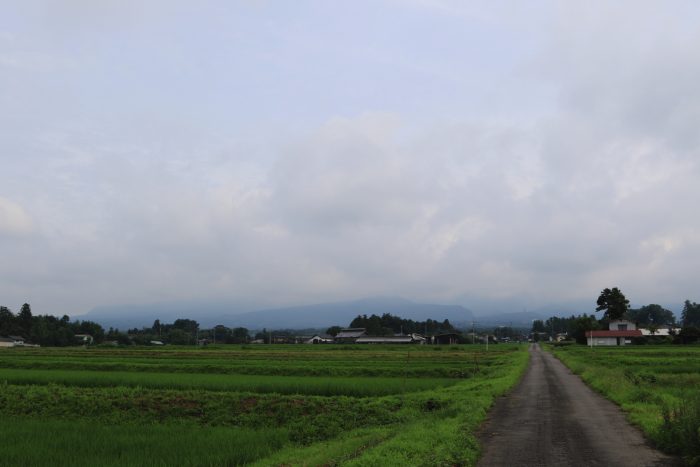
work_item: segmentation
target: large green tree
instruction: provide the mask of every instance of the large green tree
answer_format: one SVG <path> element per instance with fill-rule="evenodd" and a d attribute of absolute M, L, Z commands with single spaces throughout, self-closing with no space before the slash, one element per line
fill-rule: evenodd
<path fill-rule="evenodd" d="M 16 325 L 15 321 L 15 317 L 13 313 L 5 306 L 0 306 L 0 336 L 5 335 L 14 334 Z"/>
<path fill-rule="evenodd" d="M 31 331 L 32 327 L 32 320 L 33 316 L 32 314 L 30 305 L 28 303 L 24 303 L 21 308 L 17 318 L 18 323 L 24 335 L 29 335 Z"/>
<path fill-rule="evenodd" d="M 637 309 L 630 309 L 628 314 L 630 319 L 636 322 L 640 325 L 671 325 L 675 324 L 675 318 L 672 311 L 668 310 L 657 304 L 649 304 Z"/>
<path fill-rule="evenodd" d="M 546 332 L 546 329 L 545 324 L 543 320 L 533 320 L 531 330 L 532 333 L 535 333 Z"/>
<path fill-rule="evenodd" d="M 599 324 L 594 315 L 589 315 L 583 314 L 583 315 L 571 318 L 569 333 L 571 337 L 575 339 L 578 344 L 587 344 L 586 332 L 593 330 L 599 329 Z"/>
<path fill-rule="evenodd" d="M 601 293 L 597 300 L 597 306 L 596 311 L 606 310 L 604 314 L 610 320 L 620 319 L 626 316 L 629 309 L 629 302 L 621 291 L 616 287 L 612 288 L 605 288 Z"/>
<path fill-rule="evenodd" d="M 242 327 L 236 327 L 231 330 L 230 340 L 228 338 L 227 343 L 233 343 L 235 344 L 246 343 L 250 340 L 249 329 Z"/>
<path fill-rule="evenodd" d="M 686 300 L 683 308 L 681 317 L 682 319 L 682 324 L 684 327 L 689 326 L 693 326 L 700 327 L 700 304 Z"/>

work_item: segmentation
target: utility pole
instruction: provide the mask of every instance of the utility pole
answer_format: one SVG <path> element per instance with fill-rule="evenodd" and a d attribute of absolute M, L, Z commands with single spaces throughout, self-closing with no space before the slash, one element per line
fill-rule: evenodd
<path fill-rule="evenodd" d="M 553 316 L 551 319 L 550 317 L 551 329 L 551 333 L 552 335 L 550 341 L 554 341 L 554 321 Z"/>

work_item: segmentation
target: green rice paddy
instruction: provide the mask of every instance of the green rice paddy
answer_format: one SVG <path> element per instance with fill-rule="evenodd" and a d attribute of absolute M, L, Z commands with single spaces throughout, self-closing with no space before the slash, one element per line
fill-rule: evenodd
<path fill-rule="evenodd" d="M 23 348 L 3 349 L 0 353 L 0 417 L 11 422 L 0 427 L 0 457 L 13 465 L 428 465 L 473 465 L 479 451 L 473 434 L 495 397 L 510 388 L 524 371 L 528 356 L 524 347 L 500 345 L 488 350 L 475 346 L 346 346 L 266 345 L 257 347 L 222 346 L 200 349 L 179 347 L 130 349 L 112 348 Z"/>

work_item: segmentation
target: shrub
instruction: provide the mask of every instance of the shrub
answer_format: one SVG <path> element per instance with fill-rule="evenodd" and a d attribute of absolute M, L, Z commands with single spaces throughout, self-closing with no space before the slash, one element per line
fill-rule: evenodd
<path fill-rule="evenodd" d="M 565 341 L 553 342 L 551 345 L 555 347 L 564 347 L 571 346 L 576 344 L 576 341 L 569 340 L 569 341 L 563 340 Z"/>

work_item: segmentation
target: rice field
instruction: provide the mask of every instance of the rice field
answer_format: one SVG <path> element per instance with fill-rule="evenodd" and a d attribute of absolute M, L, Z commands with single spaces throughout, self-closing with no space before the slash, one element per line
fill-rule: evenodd
<path fill-rule="evenodd" d="M 22 348 L 0 349 L 0 417 L 11 422 L 0 427 L 0 458 L 12 465 L 405 465 L 473 465 L 479 449 L 473 434 L 495 397 L 509 389 L 524 371 L 528 356 L 525 348 L 513 345 L 492 346 L 488 352 L 477 346 L 347 346 L 265 345 L 261 346 L 214 346 L 207 348 Z"/>

